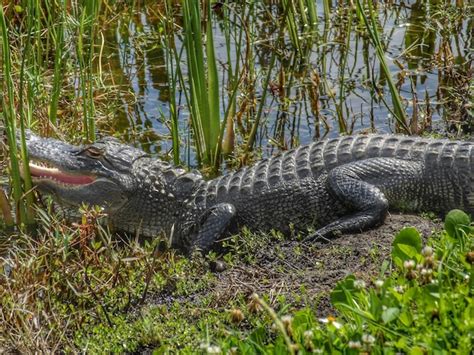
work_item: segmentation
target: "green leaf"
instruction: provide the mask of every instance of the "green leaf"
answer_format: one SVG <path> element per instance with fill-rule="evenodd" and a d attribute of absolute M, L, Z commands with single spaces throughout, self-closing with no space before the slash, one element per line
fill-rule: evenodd
<path fill-rule="evenodd" d="M 399 317 L 399 319 L 401 322 L 401 323 L 407 327 L 409 327 L 411 324 L 413 320 L 413 318 L 409 311 L 404 311 L 406 312 L 401 313 Z"/>
<path fill-rule="evenodd" d="M 419 347 L 413 347 L 411 350 L 410 348 L 409 355 L 421 355 L 426 354 L 426 349 Z"/>
<path fill-rule="evenodd" d="M 460 210 L 456 209 L 449 212 L 445 219 L 445 228 L 449 236 L 455 239 L 459 237 L 460 229 L 468 233 L 470 229 L 470 225 L 471 221 L 469 216 L 464 212 Z"/>
<path fill-rule="evenodd" d="M 419 260 L 421 257 L 420 253 L 422 247 L 421 238 L 419 233 L 416 229 L 412 227 L 402 229 L 396 237 L 392 245 L 393 246 L 392 253 L 392 257 L 396 265 L 401 268 L 403 266 L 403 262 L 407 260 Z"/>
<path fill-rule="evenodd" d="M 336 287 L 335 287 L 330 296 L 331 302 L 333 305 L 340 304 L 345 304 L 351 306 L 353 305 L 352 299 L 352 295 L 356 290 L 354 286 L 355 276 L 353 275 L 349 275 L 343 280 L 337 283 Z"/>
<path fill-rule="evenodd" d="M 385 309 L 382 314 L 382 319 L 385 324 L 386 324 L 398 318 L 400 312 L 399 308 L 395 307 L 392 307 Z"/>

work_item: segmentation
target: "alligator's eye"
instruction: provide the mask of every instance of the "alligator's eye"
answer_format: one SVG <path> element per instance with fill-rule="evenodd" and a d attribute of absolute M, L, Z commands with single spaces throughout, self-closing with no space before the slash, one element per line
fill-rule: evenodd
<path fill-rule="evenodd" d="M 90 157 L 96 159 L 98 159 L 103 156 L 104 152 L 101 149 L 94 146 L 89 146 L 83 151 Z"/>

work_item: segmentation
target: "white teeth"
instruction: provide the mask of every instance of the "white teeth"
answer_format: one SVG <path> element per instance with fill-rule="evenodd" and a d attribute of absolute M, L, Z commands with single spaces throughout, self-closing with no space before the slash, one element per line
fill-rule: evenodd
<path fill-rule="evenodd" d="M 41 171 L 46 171 L 52 174 L 60 172 L 59 171 L 59 169 L 52 167 L 48 167 L 47 165 L 43 165 L 36 163 L 34 163 L 30 162 L 30 169 L 35 169 L 35 168 L 43 170 Z"/>
<path fill-rule="evenodd" d="M 33 162 L 30 161 L 30 165 L 32 165 L 36 167 L 47 168 L 55 169 L 53 168 L 55 167 L 46 162 L 41 161 L 37 161 Z"/>

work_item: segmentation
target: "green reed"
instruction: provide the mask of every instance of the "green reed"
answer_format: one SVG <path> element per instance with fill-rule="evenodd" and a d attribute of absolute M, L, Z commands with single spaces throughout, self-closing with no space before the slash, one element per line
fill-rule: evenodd
<path fill-rule="evenodd" d="M 339 78 L 339 103 L 335 103 L 336 111 L 338 116 L 339 132 L 342 133 L 348 133 L 348 129 L 343 110 L 343 107 L 346 101 L 345 89 L 346 87 L 345 81 L 345 77 L 348 55 L 349 57 L 352 26 L 353 17 L 350 7 L 347 11 L 347 24 L 345 30 L 346 42 L 341 45 L 340 57 Z"/>
<path fill-rule="evenodd" d="M 385 52 L 378 30 L 378 25 L 375 16 L 375 11 L 373 8 L 371 1 L 367 1 L 367 9 L 368 15 L 366 14 L 365 7 L 362 5 L 360 0 L 356 0 L 357 10 L 358 17 L 364 24 L 381 65 L 382 74 L 386 77 L 392 100 L 393 110 L 394 116 L 396 121 L 402 130 L 407 133 L 411 132 L 408 121 L 402 101 L 401 97 L 392 78 L 385 56 Z"/>
<path fill-rule="evenodd" d="M 262 86 L 263 88 L 257 113 L 248 136 L 247 142 L 244 148 L 245 155 L 246 154 L 250 153 L 253 149 L 257 132 L 260 125 L 264 107 L 266 103 L 266 99 L 268 91 L 270 80 L 272 76 L 272 72 L 276 62 L 277 55 L 278 49 L 274 47 L 271 57 L 269 65 L 266 69 L 267 71 L 265 79 Z M 281 20 L 278 33 L 276 37 L 276 41 L 277 45 L 283 41 L 288 17 L 291 11 L 291 6 L 286 6 L 284 15 Z"/>
<path fill-rule="evenodd" d="M 10 163 L 9 170 L 11 178 L 12 193 L 16 211 L 17 224 L 19 225 L 32 223 L 31 217 L 28 212 L 28 207 L 23 197 L 23 191 L 20 162 L 18 153 L 17 142 L 17 126 L 16 121 L 17 115 L 15 107 L 14 86 L 12 77 L 13 73 L 11 58 L 10 46 L 5 15 L 2 7 L 0 7 L 0 29 L 2 38 L 1 45 L 3 55 L 2 58 L 3 80 L 2 85 L 4 93 L 6 90 L 6 95 L 2 95 L 2 116 L 4 123 L 9 153 Z M 28 163 L 28 159 L 24 148 L 26 145 L 25 141 L 24 126 L 21 124 L 20 135 L 20 140 L 23 166 L 27 169 Z M 6 222 L 11 223 L 8 219 Z"/>
<path fill-rule="evenodd" d="M 298 16 L 299 12 L 296 8 L 295 4 L 293 0 L 283 0 L 283 11 L 288 14 L 285 16 L 286 20 L 286 26 L 289 33 L 289 37 L 291 41 L 293 46 L 298 53 L 300 53 L 302 49 L 301 46 L 299 32 L 298 24 L 299 20 Z M 301 18 L 303 23 L 308 23 L 303 11 Z"/>
<path fill-rule="evenodd" d="M 86 2 L 82 6 L 78 5 L 75 9 L 75 15 L 79 20 L 76 49 L 79 67 L 79 78 L 83 112 L 83 131 L 84 137 L 90 141 L 94 141 L 96 137 L 95 120 L 94 82 L 93 73 L 93 60 L 95 51 L 94 47 L 95 43 L 95 37 L 97 33 L 97 23 L 101 2 L 100 0 L 91 0 Z"/>
<path fill-rule="evenodd" d="M 224 13 L 223 20 L 223 30 L 225 38 L 226 53 L 227 59 L 227 72 L 228 84 L 231 94 L 229 98 L 227 108 L 225 109 L 224 120 L 225 126 L 221 127 L 221 134 L 223 135 L 222 148 L 222 153 L 228 155 L 234 151 L 235 145 L 234 117 L 237 107 L 237 95 L 240 84 L 244 76 L 241 70 L 241 61 L 244 55 L 242 48 L 244 41 L 244 36 L 248 37 L 248 30 L 246 27 L 245 19 L 251 10 L 251 5 L 247 6 L 247 2 L 243 2 L 239 11 L 231 11 L 228 5 L 223 8 Z M 234 23 L 240 22 L 240 25 L 233 26 L 230 22 L 231 14 Z M 234 48 L 230 45 L 234 42 Z M 233 62 L 235 59 L 235 67 Z M 242 68 L 246 64 L 243 63 Z M 235 52 L 235 58 L 233 54 Z"/>
<path fill-rule="evenodd" d="M 212 29 L 211 3 L 207 3 L 206 35 L 207 39 L 204 47 L 202 39 L 204 34 L 201 29 L 202 18 L 200 1 L 182 0 L 184 27 L 183 37 L 186 54 L 188 69 L 190 94 L 186 96 L 191 113 L 191 120 L 198 159 L 201 164 L 208 166 L 216 166 L 215 151 L 219 147 L 222 137 L 220 133 L 220 120 L 219 87 Z"/>
<path fill-rule="evenodd" d="M 162 46 L 170 50 L 165 50 L 166 62 L 170 92 L 169 99 L 170 120 L 171 122 L 170 128 L 172 139 L 173 151 L 173 160 L 174 164 L 179 165 L 180 163 L 180 143 L 178 105 L 176 101 L 176 90 L 180 80 L 179 73 L 179 66 L 182 50 L 178 55 L 174 40 L 174 34 L 171 19 L 173 18 L 171 1 L 167 0 L 165 3 L 166 16 L 161 20 L 164 28 L 164 35 L 162 38 Z"/>
<path fill-rule="evenodd" d="M 64 50 L 64 23 L 66 14 L 65 13 L 65 4 L 61 4 L 61 9 L 59 12 L 59 19 L 56 25 L 56 29 L 55 34 L 53 38 L 56 50 L 55 51 L 53 84 L 52 88 L 50 105 L 49 110 L 49 118 L 52 125 L 57 126 L 57 111 L 61 88 L 61 81 L 63 78 L 62 70 L 63 64 L 62 58 Z"/>

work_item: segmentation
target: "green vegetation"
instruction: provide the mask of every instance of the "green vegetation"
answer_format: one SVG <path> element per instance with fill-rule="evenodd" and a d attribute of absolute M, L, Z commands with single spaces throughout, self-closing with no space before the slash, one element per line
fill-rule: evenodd
<path fill-rule="evenodd" d="M 115 352 L 155 349 L 159 352 L 181 350 L 188 352 L 262 352 L 266 353 L 327 352 L 403 352 L 422 353 L 433 350 L 467 353 L 472 343 L 473 315 L 474 230 L 467 215 L 460 211 L 453 211 L 446 218 L 444 230 L 433 235 L 424 246 L 415 228 L 405 228 L 394 238 L 391 256 L 392 262 L 384 261 L 379 272 L 360 279 L 351 275 L 340 281 L 330 294 L 333 309 L 325 307 L 322 315 L 319 300 L 326 295 L 309 295 L 301 278 L 291 293 L 276 296 L 271 293 L 258 295 L 241 286 L 225 291 L 233 282 L 232 269 L 275 274 L 279 269 L 262 269 L 257 261 L 249 258 L 249 252 L 269 243 L 284 262 L 286 257 L 280 248 L 284 240 L 276 234 L 272 236 L 253 235 L 246 232 L 230 241 L 225 259 L 230 267 L 225 285 L 220 281 L 227 274 L 211 273 L 210 268 L 215 262 L 215 256 L 185 258 L 164 249 L 159 241 L 140 243 L 132 241 L 125 244 L 113 240 L 108 232 L 97 223 L 102 217 L 100 211 L 83 209 L 84 218 L 80 225 L 66 227 L 48 211 L 39 211 L 41 232 L 35 241 L 25 235 L 19 236 L 8 257 L 3 260 L 6 272 L 1 275 L 0 342 L 4 347 L 22 352 L 64 350 L 70 351 Z M 328 263 L 339 258 L 334 255 L 323 262 Z M 297 246 L 293 253 L 300 255 Z"/>

